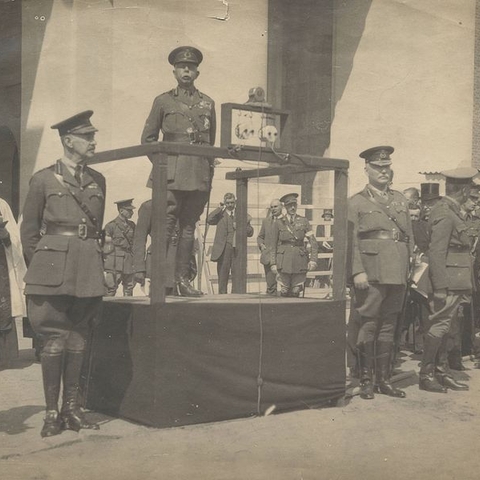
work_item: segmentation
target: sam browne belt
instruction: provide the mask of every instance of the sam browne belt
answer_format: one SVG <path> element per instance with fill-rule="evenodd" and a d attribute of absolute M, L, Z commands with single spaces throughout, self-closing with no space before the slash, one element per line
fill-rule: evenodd
<path fill-rule="evenodd" d="M 82 239 L 92 238 L 97 239 L 101 238 L 99 232 L 93 227 L 89 226 L 85 224 L 81 224 L 74 226 L 47 225 L 46 230 L 46 235 L 57 235 L 72 236 L 76 236 Z"/>
<path fill-rule="evenodd" d="M 358 238 L 362 240 L 367 239 L 393 240 L 399 242 L 409 243 L 409 237 L 403 233 L 397 230 L 376 230 L 378 231 L 360 232 L 358 234 Z"/>

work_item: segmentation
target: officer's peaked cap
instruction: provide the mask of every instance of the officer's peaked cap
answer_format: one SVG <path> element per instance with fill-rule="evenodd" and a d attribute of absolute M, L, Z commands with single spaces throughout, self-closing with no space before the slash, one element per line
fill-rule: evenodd
<path fill-rule="evenodd" d="M 200 50 L 190 46 L 182 46 L 176 48 L 169 54 L 168 59 L 169 63 L 172 65 L 182 62 L 193 63 L 197 65 L 201 63 L 203 59 L 203 55 Z"/>
<path fill-rule="evenodd" d="M 132 203 L 134 199 L 133 198 L 129 199 L 121 200 L 114 202 L 117 206 L 118 209 L 122 208 L 124 209 L 128 209 L 132 210 L 136 208 Z"/>
<path fill-rule="evenodd" d="M 440 173 L 446 177 L 446 182 L 449 183 L 463 184 L 467 184 L 471 183 L 472 179 L 478 174 L 478 169 L 471 167 L 462 167 L 443 171 Z"/>
<path fill-rule="evenodd" d="M 51 126 L 52 129 L 56 129 L 59 131 L 59 135 L 61 136 L 69 134 L 82 134 L 93 133 L 99 131 L 91 124 L 90 117 L 94 114 L 93 110 L 87 110 L 66 119 Z"/>
<path fill-rule="evenodd" d="M 392 164 L 390 156 L 394 151 L 394 148 L 390 146 L 376 146 L 368 149 L 360 153 L 359 156 L 364 159 L 366 163 L 381 166 L 387 166 Z"/>
<path fill-rule="evenodd" d="M 281 197 L 280 200 L 284 205 L 287 205 L 293 203 L 297 203 L 298 194 L 296 193 L 290 193 Z"/>

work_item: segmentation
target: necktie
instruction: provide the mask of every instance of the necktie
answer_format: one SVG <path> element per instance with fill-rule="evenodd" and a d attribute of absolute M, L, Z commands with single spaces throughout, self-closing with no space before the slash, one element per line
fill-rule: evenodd
<path fill-rule="evenodd" d="M 75 168 L 75 170 L 74 177 L 78 184 L 81 185 L 82 175 L 82 166 L 78 165 Z"/>

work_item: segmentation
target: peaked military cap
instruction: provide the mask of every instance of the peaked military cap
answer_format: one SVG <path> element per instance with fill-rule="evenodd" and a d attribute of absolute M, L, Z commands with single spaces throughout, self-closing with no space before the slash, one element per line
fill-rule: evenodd
<path fill-rule="evenodd" d="M 88 110 L 77 114 L 51 126 L 52 129 L 56 129 L 59 131 L 59 135 L 62 136 L 68 134 L 80 134 L 93 133 L 99 131 L 91 124 L 90 119 L 94 112 L 92 110 Z"/>
<path fill-rule="evenodd" d="M 471 167 L 463 167 L 442 171 L 441 174 L 445 176 L 448 183 L 464 184 L 468 184 L 472 182 L 473 177 L 478 174 L 478 169 Z"/>
<path fill-rule="evenodd" d="M 422 201 L 426 201 L 433 200 L 439 198 L 440 198 L 439 189 L 439 183 L 423 183 L 420 185 L 421 189 L 421 195 L 420 197 Z"/>
<path fill-rule="evenodd" d="M 132 203 L 134 199 L 132 198 L 130 199 L 121 200 L 114 202 L 117 206 L 118 209 L 121 209 L 120 208 L 132 210 L 136 208 Z"/>
<path fill-rule="evenodd" d="M 390 146 L 378 146 L 367 149 L 359 154 L 360 157 L 365 159 L 366 163 L 370 163 L 374 165 L 383 166 L 387 166 L 392 164 L 390 156 L 394 151 L 394 148 Z"/>
<path fill-rule="evenodd" d="M 324 218 L 329 217 L 333 218 L 333 210 L 331 209 L 324 209 L 324 211 L 321 217 Z"/>
<path fill-rule="evenodd" d="M 293 203 L 297 203 L 298 194 L 296 193 L 290 193 L 285 195 L 280 198 L 280 202 L 281 202 L 285 205 L 287 205 Z"/>
<path fill-rule="evenodd" d="M 201 63 L 203 59 L 203 55 L 200 50 L 190 46 L 182 46 L 178 47 L 171 52 L 168 57 L 168 60 L 171 65 L 174 65 L 181 62 L 193 63 L 197 65 Z"/>

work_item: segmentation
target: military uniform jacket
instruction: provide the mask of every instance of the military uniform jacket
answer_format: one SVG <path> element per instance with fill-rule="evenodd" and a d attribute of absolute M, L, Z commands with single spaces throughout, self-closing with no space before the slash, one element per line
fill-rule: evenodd
<path fill-rule="evenodd" d="M 138 218 L 134 236 L 133 251 L 133 256 L 134 272 L 146 272 L 147 277 L 150 277 L 151 258 L 150 247 L 147 249 L 146 245 L 149 234 L 150 236 L 151 227 L 152 201 L 148 200 L 141 205 L 138 212 Z"/>
<path fill-rule="evenodd" d="M 274 217 L 270 214 L 267 218 L 263 219 L 261 227 L 259 234 L 257 238 L 257 243 L 259 247 L 266 246 L 261 252 L 260 261 L 263 265 L 269 265 L 271 261 L 272 250 L 275 245 L 275 241 L 273 237 L 274 233 L 273 225 L 278 219 L 278 217 Z"/>
<path fill-rule="evenodd" d="M 412 227 L 406 200 L 402 193 L 392 190 L 387 191 L 387 198 L 383 198 L 372 191 L 367 184 L 363 191 L 352 196 L 348 201 L 348 214 L 351 255 L 349 273 L 352 277 L 360 273 L 367 273 L 369 283 L 400 285 L 406 285 L 409 269 L 410 259 L 414 248 Z M 360 239 L 361 234 L 367 232 L 386 231 L 399 234 L 400 230 L 399 225 L 408 237 L 408 243 L 389 239 Z M 398 225 L 388 217 L 386 210 L 397 221 Z M 373 195 L 374 201 L 370 200 Z"/>
<path fill-rule="evenodd" d="M 236 220 L 231 218 L 227 211 L 219 207 L 212 211 L 207 218 L 207 223 L 210 225 L 217 225 L 211 255 L 211 260 L 215 262 L 219 260 L 228 242 L 235 247 Z M 252 237 L 254 233 L 253 227 L 251 225 L 251 216 L 248 214 L 247 223 L 247 237 Z M 235 209 L 234 218 L 236 214 L 236 210 Z"/>
<path fill-rule="evenodd" d="M 135 229 L 135 222 L 128 220 L 125 221 L 122 217 L 118 217 L 105 225 L 105 235 L 112 238 L 113 247 L 113 251 L 104 256 L 104 267 L 106 271 L 112 271 L 121 272 L 125 274 L 129 274 L 134 273 L 133 266 L 133 245 Z"/>
<path fill-rule="evenodd" d="M 26 287 L 25 294 L 50 295 L 69 295 L 79 297 L 95 297 L 104 295 L 104 283 L 102 250 L 98 239 L 92 238 L 81 239 L 77 236 L 55 235 L 48 234 L 49 226 L 78 227 L 81 223 L 100 231 L 103 220 L 105 200 L 105 178 L 95 170 L 85 166 L 81 186 L 75 179 L 59 160 L 57 164 L 38 172 L 32 177 L 23 212 L 23 220 L 21 226 L 21 238 L 25 256 L 29 266 L 25 277 Z M 68 188 L 84 203 L 95 217 L 97 225 L 93 224 L 71 195 Z M 42 235 L 42 230 L 48 233 Z"/>
<path fill-rule="evenodd" d="M 434 290 L 446 289 L 454 291 L 470 291 L 472 287 L 472 268 L 473 258 L 470 252 L 471 242 L 467 232 L 467 225 L 462 217 L 459 205 L 448 197 L 444 197 L 432 208 L 429 219 L 430 242 L 429 247 L 429 276 Z"/>
<path fill-rule="evenodd" d="M 305 237 L 308 236 L 311 246 L 311 261 L 317 261 L 318 253 L 318 244 L 315 239 L 309 222 L 306 218 L 296 215 L 292 224 L 285 214 L 273 224 L 272 247 L 270 265 L 276 265 L 278 270 L 287 274 L 295 274 L 308 271 L 308 263 L 309 259 L 307 250 L 305 246 Z"/>
<path fill-rule="evenodd" d="M 211 98 L 195 89 L 192 93 L 181 88 L 179 87 L 160 95 L 155 99 L 150 113 L 146 121 L 141 139 L 142 143 L 158 142 L 160 130 L 163 134 L 163 140 L 173 142 L 215 145 L 216 123 L 215 103 Z M 168 189 L 172 190 L 193 191 L 209 191 L 213 169 L 213 159 L 206 157 L 178 155 L 169 155 L 168 160 L 167 172 L 168 180 Z"/>

